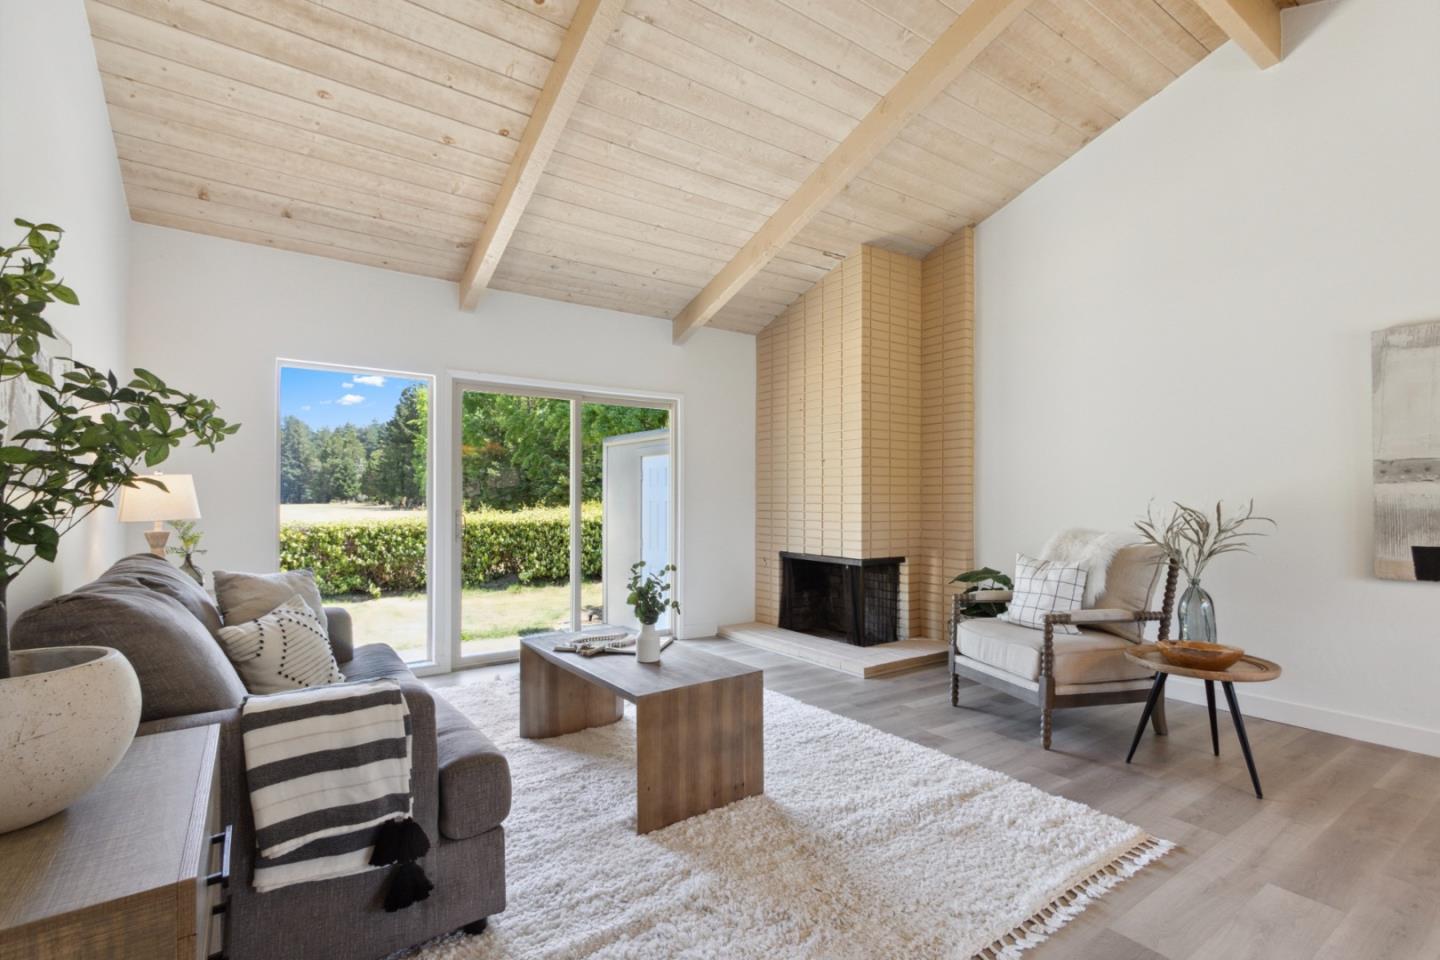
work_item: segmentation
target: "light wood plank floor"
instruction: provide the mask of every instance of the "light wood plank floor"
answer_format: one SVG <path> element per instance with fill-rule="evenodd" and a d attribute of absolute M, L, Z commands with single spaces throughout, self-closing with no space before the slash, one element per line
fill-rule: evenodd
<path fill-rule="evenodd" d="M 1221 758 L 1212 757 L 1204 707 L 1169 701 L 1170 737 L 1145 739 L 1131 767 L 1123 763 L 1140 705 L 1057 711 L 1052 752 L 1040 749 L 1036 709 L 974 684 L 963 684 L 959 709 L 950 705 L 944 667 L 864 681 L 725 639 L 684 641 L 765 670 L 766 687 L 1100 809 L 1177 843 L 1181 848 L 1107 895 L 1033 954 L 1039 960 L 1221 960 L 1363 960 L 1440 958 L 1440 760 L 1259 719 L 1246 720 L 1267 798 L 1255 799 L 1227 715 L 1222 714 Z M 436 685 L 471 683 L 508 665 L 430 679 Z"/>

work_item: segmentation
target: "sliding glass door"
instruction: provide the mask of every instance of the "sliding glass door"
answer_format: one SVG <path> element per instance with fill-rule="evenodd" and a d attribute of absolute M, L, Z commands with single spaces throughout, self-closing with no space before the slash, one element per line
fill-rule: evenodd
<path fill-rule="evenodd" d="M 528 390 L 500 384 L 457 383 L 455 394 L 455 509 L 459 531 L 456 555 L 459 590 L 453 658 L 456 667 L 516 658 L 522 636 L 550 632 L 597 631 L 637 626 L 625 599 L 632 566 L 662 574 L 675 553 L 672 409 L 669 404 L 613 397 L 596 398 L 577 392 Z"/>
<path fill-rule="evenodd" d="M 570 628 L 573 618 L 571 598 L 570 449 L 570 401 L 560 398 L 467 389 L 459 390 L 460 497 L 462 501 L 459 559 L 461 578 L 459 659 L 514 655 L 524 634 Z"/>

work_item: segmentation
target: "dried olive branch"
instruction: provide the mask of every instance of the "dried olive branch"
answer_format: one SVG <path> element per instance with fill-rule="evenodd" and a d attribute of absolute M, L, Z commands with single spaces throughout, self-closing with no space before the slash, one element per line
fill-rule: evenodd
<path fill-rule="evenodd" d="M 1190 580 L 1198 580 L 1206 567 L 1215 557 L 1232 552 L 1251 552 L 1248 538 L 1266 535 L 1266 531 L 1243 528 L 1249 523 L 1268 523 L 1273 527 L 1277 525 L 1273 519 L 1255 514 L 1252 499 L 1243 510 L 1226 517 L 1223 502 L 1217 502 L 1213 517 L 1207 512 L 1176 502 L 1169 513 L 1156 516 L 1152 505 L 1147 507 L 1146 518 L 1134 524 L 1143 539 L 1164 551 L 1167 557 L 1177 562 Z"/>

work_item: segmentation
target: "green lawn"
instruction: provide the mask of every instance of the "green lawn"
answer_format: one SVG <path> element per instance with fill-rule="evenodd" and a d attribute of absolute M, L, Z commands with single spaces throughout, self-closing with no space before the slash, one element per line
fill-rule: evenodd
<path fill-rule="evenodd" d="M 569 628 L 570 589 L 567 584 L 547 585 L 510 584 L 493 587 L 464 589 L 462 597 L 462 651 L 467 655 L 514 649 L 519 635 Z M 407 659 L 420 659 L 424 656 L 426 627 L 426 597 L 423 593 L 389 595 L 379 599 L 357 598 L 327 598 L 327 604 L 347 608 L 354 620 L 356 643 L 387 642 Z M 602 604 L 602 585 L 598 579 L 582 583 L 582 606 L 598 611 Z"/>
<path fill-rule="evenodd" d="M 428 515 L 425 507 L 409 510 L 396 509 L 380 504 L 345 502 L 307 504 L 281 504 L 280 509 L 281 523 L 300 522 L 312 523 L 336 521 L 359 522 L 370 520 L 394 520 L 425 519 Z"/>

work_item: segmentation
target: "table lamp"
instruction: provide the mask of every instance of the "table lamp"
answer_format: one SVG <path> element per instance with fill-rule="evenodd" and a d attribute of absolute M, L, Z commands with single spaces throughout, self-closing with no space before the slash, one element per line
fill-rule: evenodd
<path fill-rule="evenodd" d="M 152 477 L 165 487 L 145 483 L 122 488 L 119 507 L 119 519 L 123 522 L 154 522 L 153 528 L 144 533 L 152 554 L 159 557 L 165 557 L 169 531 L 164 528 L 164 522 L 174 520 L 193 520 L 202 518 L 191 474 L 156 474 Z"/>

